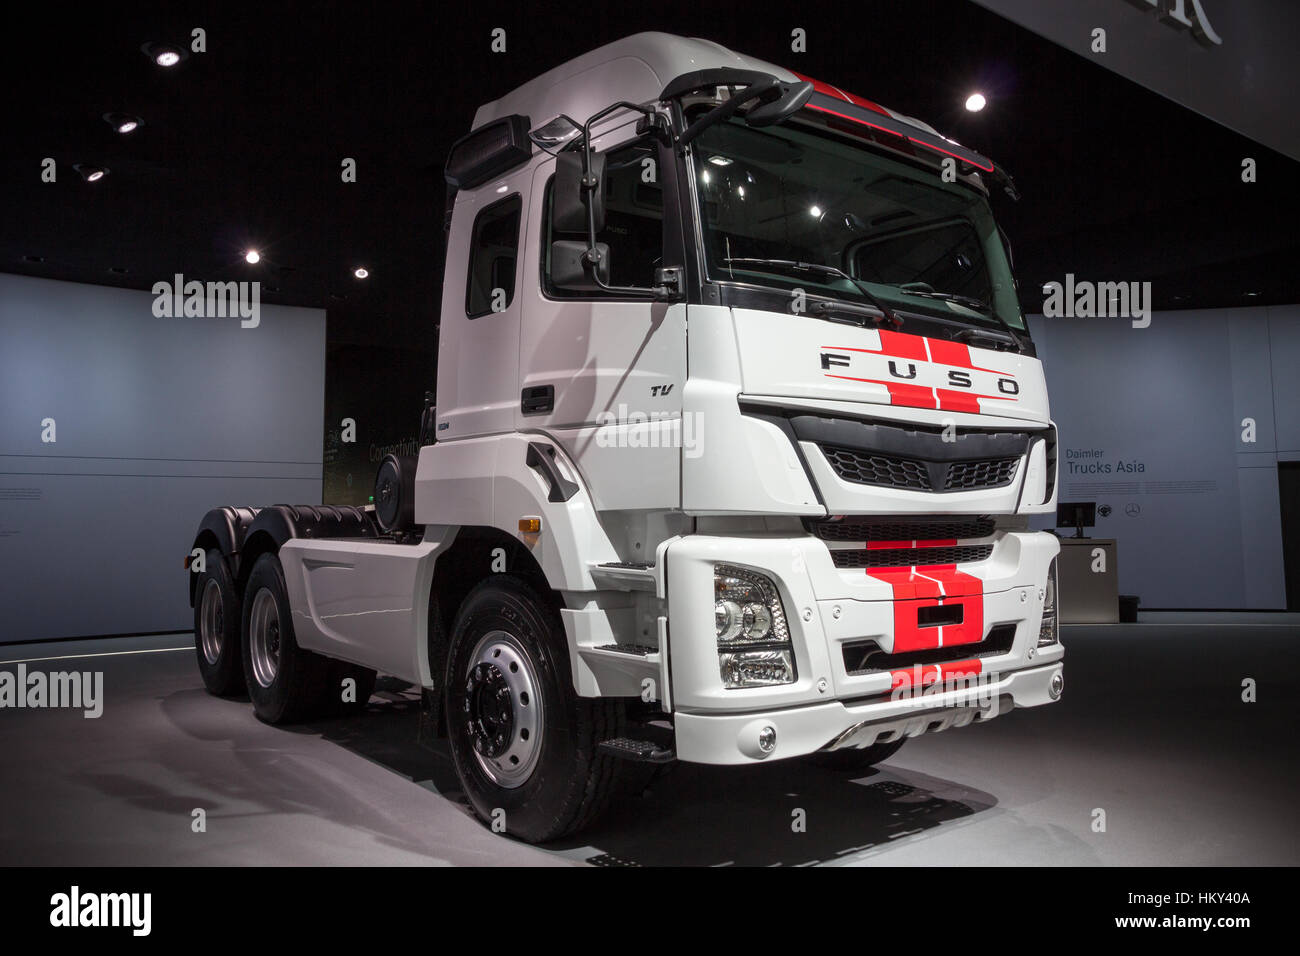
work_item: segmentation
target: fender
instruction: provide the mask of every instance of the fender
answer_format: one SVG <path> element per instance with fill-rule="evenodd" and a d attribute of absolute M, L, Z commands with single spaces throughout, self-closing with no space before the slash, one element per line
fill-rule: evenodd
<path fill-rule="evenodd" d="M 559 444 L 542 434 L 511 433 L 439 443 L 421 448 L 415 482 L 415 520 L 417 525 L 491 526 L 518 540 L 532 553 L 551 587 L 559 591 L 592 591 L 601 589 L 590 574 L 590 565 L 620 561 L 614 547 L 599 521 L 586 480 Z M 553 477 L 548 477 L 546 467 L 528 464 L 530 443 L 555 450 L 552 460 L 562 480 L 576 485 L 576 491 L 565 486 L 567 497 L 552 502 Z M 542 519 L 542 532 L 532 535 L 519 531 L 520 518 L 535 517 Z"/>
<path fill-rule="evenodd" d="M 191 548 L 217 548 L 227 560 L 232 576 L 238 578 L 240 553 L 250 526 L 261 509 L 225 506 L 209 510 L 202 520 L 194 538 Z M 194 605 L 195 600 L 196 574 L 189 574 L 190 606 Z"/>

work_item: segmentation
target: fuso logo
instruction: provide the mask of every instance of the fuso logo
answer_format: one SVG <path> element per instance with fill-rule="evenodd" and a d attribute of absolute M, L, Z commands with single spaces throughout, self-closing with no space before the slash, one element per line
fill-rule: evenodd
<path fill-rule="evenodd" d="M 968 347 L 964 344 L 889 331 L 880 331 L 880 349 L 869 349 L 826 346 L 820 353 L 820 367 L 825 377 L 885 386 L 893 405 L 980 413 L 980 400 L 1016 402 L 1020 393 L 1020 386 L 1013 374 L 973 365 Z"/>

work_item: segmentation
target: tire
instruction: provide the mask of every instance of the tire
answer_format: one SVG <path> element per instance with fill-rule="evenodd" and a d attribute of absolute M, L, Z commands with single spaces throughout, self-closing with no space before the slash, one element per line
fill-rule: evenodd
<path fill-rule="evenodd" d="M 325 691 L 328 703 L 326 705 L 328 712 L 338 716 L 354 716 L 364 711 L 376 685 L 377 673 L 373 670 L 339 660 L 329 660 L 328 665 L 328 675 Z M 347 701 L 343 700 L 343 682 L 348 679 L 355 680 L 355 700 Z"/>
<path fill-rule="evenodd" d="M 443 693 L 449 743 L 456 770 L 475 813 L 489 825 L 533 844 L 553 840 L 588 826 L 607 806 L 627 772 L 623 761 L 596 753 L 599 741 L 622 735 L 624 718 L 622 702 L 580 698 L 573 687 L 566 637 L 558 616 L 526 582 L 508 575 L 496 575 L 474 588 L 461 605 L 452 633 Z"/>
<path fill-rule="evenodd" d="M 245 689 L 244 673 L 240 649 L 241 601 L 225 558 L 217 548 L 206 550 L 204 571 L 199 573 L 195 588 L 194 621 L 195 647 L 199 670 L 207 692 L 217 696 L 231 696 L 243 693 Z"/>
<path fill-rule="evenodd" d="M 257 717 L 270 724 L 282 724 L 307 719 L 322 712 L 328 705 L 329 660 L 299 648 L 296 642 L 282 568 L 277 556 L 269 553 L 258 557 L 245 587 L 241 646 L 246 687 Z"/>
<path fill-rule="evenodd" d="M 901 748 L 906 741 L 906 736 L 887 743 L 877 743 L 865 748 L 854 748 L 825 752 L 815 752 L 806 756 L 805 760 L 816 765 L 829 769 L 840 771 L 860 771 L 868 769 L 888 759 Z"/>

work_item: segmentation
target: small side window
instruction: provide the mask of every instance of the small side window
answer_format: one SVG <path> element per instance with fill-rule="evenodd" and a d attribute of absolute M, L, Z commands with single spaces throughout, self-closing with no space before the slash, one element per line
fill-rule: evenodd
<path fill-rule="evenodd" d="M 606 223 L 596 240 L 609 245 L 611 266 L 610 284 L 618 286 L 653 286 L 655 269 L 662 264 L 664 201 L 656 164 L 658 160 L 657 146 L 649 139 L 641 139 L 611 151 L 607 157 L 605 184 Z M 549 257 L 552 242 L 558 239 L 587 239 L 583 233 L 560 233 L 552 228 L 553 175 L 547 185 L 545 193 L 542 253 L 542 275 L 544 291 L 552 298 L 592 298 L 611 297 L 606 293 L 576 293 L 556 287 L 552 281 Z"/>
<path fill-rule="evenodd" d="M 520 220 L 522 206 L 520 196 L 515 194 L 484 209 L 476 216 L 472 232 L 466 295 L 466 314 L 471 319 L 506 309 L 513 299 L 518 251 Z"/>

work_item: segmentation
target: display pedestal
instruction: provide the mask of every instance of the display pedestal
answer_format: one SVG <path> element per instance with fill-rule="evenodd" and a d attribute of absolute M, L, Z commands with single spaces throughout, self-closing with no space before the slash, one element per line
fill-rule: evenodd
<path fill-rule="evenodd" d="M 1058 573 L 1060 620 L 1062 624 L 1119 623 L 1118 576 L 1115 539 L 1061 538 L 1061 552 L 1058 562 Z M 1103 570 L 1094 570 L 1099 565 Z"/>

